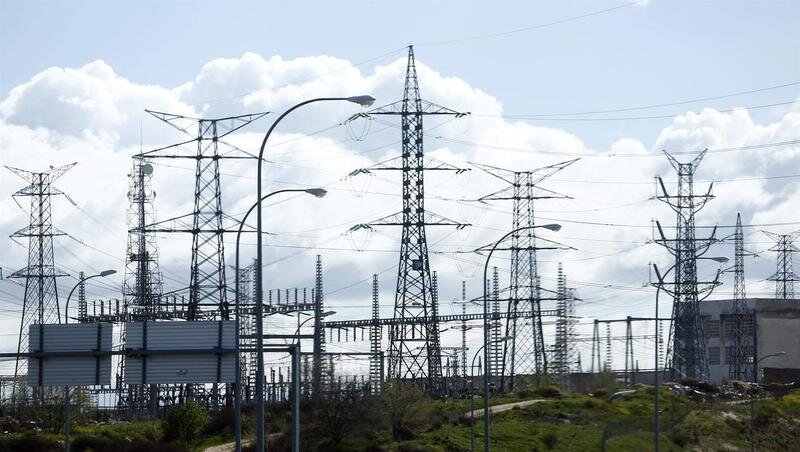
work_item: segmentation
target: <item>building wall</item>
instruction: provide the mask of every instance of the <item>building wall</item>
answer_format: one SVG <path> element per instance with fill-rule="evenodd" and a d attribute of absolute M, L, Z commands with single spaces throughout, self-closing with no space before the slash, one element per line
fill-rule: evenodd
<path fill-rule="evenodd" d="M 747 299 L 746 303 L 748 310 L 756 309 L 757 356 L 760 357 L 770 353 L 785 351 L 787 355 L 765 359 L 759 366 L 759 376 L 765 367 L 773 370 L 767 373 L 773 379 L 781 379 L 780 375 L 793 375 L 800 372 L 800 322 L 800 300 L 762 299 Z M 700 303 L 700 311 L 704 321 L 704 328 L 707 340 L 707 347 L 706 351 L 709 362 L 710 379 L 715 382 L 720 382 L 728 378 L 730 356 L 733 343 L 733 329 L 732 318 L 733 300 L 708 300 Z"/>

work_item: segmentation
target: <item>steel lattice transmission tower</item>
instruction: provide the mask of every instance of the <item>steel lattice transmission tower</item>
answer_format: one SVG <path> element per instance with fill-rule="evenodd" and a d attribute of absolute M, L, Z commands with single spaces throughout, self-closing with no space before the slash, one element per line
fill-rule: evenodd
<path fill-rule="evenodd" d="M 142 153 L 136 157 L 151 159 L 163 158 L 176 159 L 190 159 L 196 161 L 195 172 L 194 208 L 192 213 L 147 225 L 143 232 L 175 232 L 190 233 L 192 237 L 191 266 L 187 320 L 198 320 L 218 318 L 228 318 L 223 234 L 227 232 L 235 232 L 235 228 L 226 226 L 225 222 L 238 225 L 238 221 L 225 215 L 222 206 L 222 193 L 220 181 L 220 159 L 253 159 L 257 157 L 221 140 L 226 136 L 265 116 L 267 112 L 213 119 L 194 118 L 173 114 L 146 110 L 149 114 L 193 138 L 184 142 Z M 220 153 L 221 144 L 233 151 Z M 214 310 L 203 310 L 203 306 L 213 306 Z"/>
<path fill-rule="evenodd" d="M 55 267 L 52 238 L 66 234 L 53 226 L 51 197 L 55 195 L 64 195 L 62 191 L 51 185 L 76 164 L 75 163 L 41 172 L 34 172 L 6 166 L 9 171 L 26 181 L 28 185 L 11 195 L 18 204 L 17 198 L 30 197 L 30 224 L 9 236 L 17 243 L 28 248 L 27 266 L 11 274 L 7 278 L 25 279 L 25 288 L 19 334 L 18 353 L 28 352 L 28 334 L 30 325 L 61 323 L 56 277 L 69 276 Z M 26 360 L 17 358 L 15 366 L 15 377 L 25 373 L 24 368 Z M 27 244 L 20 243 L 18 239 L 27 239 Z"/>
<path fill-rule="evenodd" d="M 144 232 L 146 226 L 156 222 L 154 202 L 155 194 L 152 187 L 153 166 L 142 159 L 134 158 L 132 170 L 130 174 L 128 220 L 129 229 L 127 244 L 126 263 L 123 290 L 124 301 L 132 317 L 138 321 L 157 319 L 162 293 L 162 278 L 158 261 L 158 249 L 155 234 Z"/>
<path fill-rule="evenodd" d="M 798 281 L 798 277 L 793 271 L 793 253 L 800 251 L 793 243 L 800 235 L 800 231 L 796 231 L 789 234 L 778 234 L 766 231 L 761 231 L 776 243 L 768 250 L 777 252 L 777 266 L 776 273 L 769 277 L 768 280 L 776 282 L 776 286 L 775 297 L 779 299 L 794 299 L 794 282 Z"/>
<path fill-rule="evenodd" d="M 325 337 L 322 316 L 324 309 L 323 274 L 322 259 L 321 255 L 316 255 L 315 273 L 314 306 L 315 311 L 313 349 L 312 389 L 315 397 L 319 397 L 325 389 L 329 388 L 329 384 L 332 383 L 329 379 L 329 365 L 322 358 L 325 348 Z"/>
<path fill-rule="evenodd" d="M 492 277 L 490 281 L 487 281 L 487 286 L 491 288 L 490 299 L 487 301 L 490 302 L 490 314 L 491 318 L 488 323 L 490 330 L 489 334 L 490 340 L 488 345 L 489 351 L 488 355 L 489 359 L 488 363 L 485 363 L 495 377 L 498 381 L 501 376 L 503 352 L 502 341 L 500 341 L 502 330 L 502 324 L 500 312 L 500 291 L 498 267 L 494 266 L 492 272 Z"/>
<path fill-rule="evenodd" d="M 729 365 L 729 378 L 734 380 L 749 381 L 752 367 L 752 328 L 746 328 L 748 322 L 752 322 L 752 314 L 748 311 L 746 303 L 746 296 L 744 266 L 744 259 L 747 254 L 744 247 L 744 237 L 740 212 L 737 216 L 734 238 L 735 257 L 734 266 L 734 299 L 733 306 L 734 334 L 732 354 Z"/>
<path fill-rule="evenodd" d="M 690 163 L 680 163 L 671 155 L 665 151 L 665 155 L 678 175 L 677 194 L 669 195 L 661 177 L 656 177 L 662 192 L 657 198 L 671 207 L 677 216 L 676 225 L 676 235 L 674 239 L 667 239 L 660 224 L 656 222 L 660 237 L 655 241 L 668 249 L 675 259 L 674 282 L 664 282 L 662 288 L 673 297 L 673 319 L 671 337 L 672 368 L 683 378 L 703 380 L 708 377 L 708 363 L 706 358 L 705 337 L 698 304 L 709 295 L 714 287 L 719 284 L 719 270 L 714 281 L 702 282 L 698 280 L 697 261 L 717 240 L 715 226 L 708 238 L 698 239 L 695 235 L 695 216 L 712 198 L 712 183 L 705 194 L 697 195 L 694 191 L 693 177 L 706 151 L 701 152 Z"/>
<path fill-rule="evenodd" d="M 379 288 L 378 279 L 378 275 L 374 273 L 372 283 L 372 318 L 373 322 L 369 329 L 370 341 L 370 349 L 369 372 L 370 386 L 373 393 L 380 393 L 383 377 L 383 359 L 381 347 L 382 335 L 382 327 L 380 323 Z"/>
<path fill-rule="evenodd" d="M 409 46 L 403 100 L 366 112 L 368 116 L 388 115 L 401 117 L 402 153 L 400 157 L 387 160 L 371 167 L 354 171 L 351 175 L 386 170 L 402 171 L 402 211 L 371 223 L 354 226 L 351 230 L 381 226 L 402 226 L 402 233 L 394 313 L 394 318 L 403 321 L 389 326 L 389 366 L 388 377 L 396 379 L 410 379 L 422 385 L 426 385 L 429 392 L 436 393 L 439 389 L 442 375 L 438 325 L 426 234 L 426 226 L 455 226 L 460 228 L 466 226 L 425 210 L 424 172 L 433 170 L 462 172 L 466 170 L 425 157 L 423 145 L 423 117 L 431 115 L 439 116 L 450 115 L 458 117 L 467 115 L 421 99 L 419 89 L 413 47 Z"/>
<path fill-rule="evenodd" d="M 158 249 L 155 235 L 146 231 L 145 226 L 156 221 L 154 202 L 155 194 L 152 187 L 153 166 L 143 159 L 134 157 L 130 178 L 128 195 L 129 205 L 127 213 L 129 230 L 127 241 L 124 280 L 122 290 L 124 305 L 130 321 L 152 321 L 158 319 L 161 313 L 162 279 L 158 261 Z M 124 374 L 125 358 L 121 357 L 118 362 L 117 379 L 118 406 L 129 409 L 149 407 L 154 414 L 158 403 L 158 385 L 141 386 L 125 385 L 123 378 Z M 123 327 L 120 340 L 124 344 L 125 332 Z"/>
<path fill-rule="evenodd" d="M 561 263 L 559 263 L 558 268 L 557 307 L 556 334 L 553 369 L 555 374 L 561 379 L 563 384 L 567 385 L 570 368 L 575 360 L 575 297 L 572 289 L 567 288 L 567 280 Z"/>
<path fill-rule="evenodd" d="M 528 228 L 512 235 L 510 246 L 496 248 L 511 251 L 511 274 L 508 297 L 506 336 L 513 338 L 504 342 L 503 369 L 497 374 L 501 379 L 503 389 L 515 389 L 517 375 L 539 375 L 547 372 L 547 362 L 541 316 L 542 291 L 539 281 L 536 251 L 551 249 L 569 249 L 570 247 L 537 236 L 535 227 L 534 200 L 565 198 L 570 197 L 542 188 L 537 184 L 574 163 L 579 159 L 574 159 L 528 171 L 515 171 L 482 164 L 471 163 L 477 167 L 510 185 L 506 188 L 482 197 L 477 201 L 513 201 L 512 230 Z M 534 312 L 533 318 L 525 319 L 521 312 Z M 490 247 L 479 248 L 479 252 Z"/>

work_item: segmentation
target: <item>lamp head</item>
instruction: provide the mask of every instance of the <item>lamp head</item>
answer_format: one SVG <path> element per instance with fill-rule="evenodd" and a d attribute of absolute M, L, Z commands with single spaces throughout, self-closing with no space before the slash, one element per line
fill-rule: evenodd
<path fill-rule="evenodd" d="M 330 316 L 336 314 L 336 311 L 326 311 L 320 314 L 321 317 L 325 317 Z"/>
<path fill-rule="evenodd" d="M 720 256 L 718 257 L 713 257 L 709 259 L 711 260 L 720 263 L 725 263 L 729 261 L 729 259 L 728 257 Z"/>
<path fill-rule="evenodd" d="M 115 270 L 106 270 L 99 273 L 100 276 L 103 277 L 109 276 L 114 274 L 118 272 Z"/>
<path fill-rule="evenodd" d="M 318 198 L 322 198 L 322 197 L 326 196 L 327 192 L 325 189 L 319 188 L 312 188 L 310 189 L 306 189 L 305 192 L 310 194 Z"/>
<path fill-rule="evenodd" d="M 367 95 L 362 95 L 358 96 L 347 97 L 347 101 L 361 105 L 363 107 L 367 107 L 371 106 L 375 102 L 375 98 L 371 96 Z"/>
<path fill-rule="evenodd" d="M 560 230 L 562 226 L 559 224 L 545 224 L 547 225 L 543 225 L 542 228 L 550 230 L 556 232 Z"/>

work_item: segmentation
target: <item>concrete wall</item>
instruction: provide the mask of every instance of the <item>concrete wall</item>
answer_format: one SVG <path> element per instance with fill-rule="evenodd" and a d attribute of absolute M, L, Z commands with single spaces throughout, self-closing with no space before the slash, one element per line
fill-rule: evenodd
<path fill-rule="evenodd" d="M 785 351 L 787 355 L 764 359 L 759 366 L 759 376 L 763 368 L 782 369 L 782 372 L 771 372 L 770 376 L 772 380 L 782 379 L 781 375 L 788 376 L 797 374 L 800 370 L 800 318 L 800 300 L 764 299 L 746 299 L 747 310 L 756 310 L 757 357 L 762 357 L 774 352 Z M 707 342 L 707 355 L 709 362 L 710 379 L 718 383 L 728 378 L 729 367 L 725 348 L 732 346 L 732 333 L 726 332 L 724 318 L 733 311 L 733 300 L 709 300 L 700 303 L 701 314 L 706 321 L 705 326 Z M 711 364 L 712 359 L 718 350 L 719 364 Z M 719 322 L 719 334 L 714 334 L 716 329 L 714 322 Z"/>

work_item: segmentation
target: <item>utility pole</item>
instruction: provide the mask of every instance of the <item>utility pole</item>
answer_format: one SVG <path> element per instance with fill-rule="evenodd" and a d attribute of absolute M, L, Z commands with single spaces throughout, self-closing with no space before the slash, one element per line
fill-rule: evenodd
<path fill-rule="evenodd" d="M 750 329 L 746 328 L 748 322 L 752 322 L 751 311 L 747 308 L 746 301 L 745 276 L 744 271 L 744 258 L 746 254 L 744 247 L 744 238 L 741 220 L 741 214 L 737 213 L 736 225 L 734 235 L 735 248 L 734 275 L 734 293 L 733 312 L 734 330 L 733 351 L 729 365 L 729 379 L 749 382 L 752 352 L 749 348 L 750 341 L 749 336 L 753 333 L 752 323 Z"/>
<path fill-rule="evenodd" d="M 30 197 L 30 224 L 11 235 L 12 240 L 27 239 L 28 251 L 27 266 L 10 274 L 8 278 L 25 279 L 25 288 L 20 325 L 17 354 L 28 352 L 28 335 L 30 325 L 61 323 L 61 319 L 56 277 L 69 276 L 55 267 L 53 245 L 53 237 L 66 235 L 53 225 L 51 198 L 55 195 L 64 195 L 62 191 L 51 185 L 76 164 L 72 163 L 43 172 L 34 172 L 6 166 L 8 170 L 26 181 L 28 185 L 13 194 L 13 198 Z M 26 360 L 17 358 L 14 376 L 24 375 Z"/>
<path fill-rule="evenodd" d="M 674 157 L 665 151 L 666 157 L 678 175 L 677 194 L 669 194 L 660 176 L 657 180 L 662 192 L 657 198 L 672 208 L 677 217 L 675 238 L 667 238 L 659 222 L 655 222 L 661 238 L 655 240 L 664 247 L 675 257 L 674 282 L 657 283 L 668 293 L 673 296 L 672 368 L 682 378 L 703 380 L 708 377 L 708 363 L 706 357 L 706 344 L 700 314 L 699 303 L 709 295 L 715 286 L 719 284 L 719 270 L 714 281 L 702 282 L 698 280 L 697 261 L 716 241 L 716 227 L 713 228 L 708 238 L 698 239 L 695 234 L 695 216 L 712 198 L 712 183 L 705 194 L 695 195 L 693 177 L 706 151 L 701 152 L 689 163 L 678 162 Z"/>
<path fill-rule="evenodd" d="M 191 137 L 188 141 L 138 154 L 135 158 L 160 159 L 189 159 L 196 162 L 195 174 L 194 207 L 191 213 L 147 225 L 136 233 L 187 233 L 192 235 L 191 264 L 189 291 L 189 303 L 186 313 L 186 320 L 229 319 L 226 285 L 223 235 L 227 232 L 236 232 L 235 228 L 225 226 L 224 220 L 231 220 L 223 213 L 222 190 L 220 179 L 220 161 L 224 159 L 256 159 L 258 158 L 223 141 L 226 136 L 265 116 L 267 112 L 213 119 L 188 117 L 180 115 L 146 110 L 151 115 Z M 220 153 L 220 143 L 234 152 Z M 204 305 L 216 306 L 215 310 L 207 311 L 201 310 Z M 193 153 L 184 152 L 193 142 L 196 147 Z"/>
<path fill-rule="evenodd" d="M 539 187 L 541 182 L 579 160 L 575 159 L 527 171 L 516 171 L 475 163 L 470 163 L 508 184 L 508 187 L 479 198 L 478 202 L 495 201 L 512 201 L 513 216 L 512 221 L 512 230 L 521 230 L 511 236 L 511 246 L 497 249 L 511 251 L 511 266 L 506 328 L 506 336 L 512 338 L 504 343 L 502 371 L 494 375 L 501 377 L 501 389 L 510 390 L 515 389 L 515 376 L 547 373 L 547 361 L 541 315 L 542 290 L 539 280 L 536 251 L 552 249 L 570 249 L 570 247 L 537 236 L 535 227 L 534 201 L 544 199 L 557 199 L 570 197 Z M 533 310 L 534 314 L 530 319 L 523 318 L 519 313 Z"/>
<path fill-rule="evenodd" d="M 324 311 L 323 280 L 323 274 L 322 259 L 321 255 L 317 255 L 316 259 L 315 276 L 314 305 L 314 328 L 313 351 L 313 369 L 312 367 L 313 377 L 312 390 L 315 398 L 320 397 L 323 391 L 327 389 L 327 382 L 325 377 L 327 374 L 324 362 L 322 356 L 325 351 L 325 339 L 322 315 Z"/>
<path fill-rule="evenodd" d="M 379 293 L 378 275 L 374 273 L 372 284 L 372 317 L 373 323 L 370 329 L 370 384 L 373 394 L 380 392 L 383 379 L 381 346 L 382 336 L 382 327 L 379 322 L 380 318 Z"/>
<path fill-rule="evenodd" d="M 776 243 L 769 250 L 777 253 L 777 272 L 767 279 L 776 282 L 776 289 L 775 294 L 776 298 L 786 300 L 795 298 L 794 291 L 794 282 L 798 281 L 798 277 L 793 271 L 793 253 L 800 251 L 793 243 L 800 235 L 800 230 L 787 234 L 778 234 L 766 231 L 761 231 Z"/>
<path fill-rule="evenodd" d="M 402 211 L 370 223 L 354 226 L 351 230 L 370 229 L 376 226 L 402 226 L 402 234 L 395 301 L 394 316 L 399 322 L 389 327 L 389 377 L 395 379 L 408 379 L 427 388 L 428 393 L 435 394 L 440 390 L 442 371 L 436 311 L 425 226 L 453 226 L 462 228 L 466 226 L 425 210 L 424 172 L 429 171 L 452 171 L 461 172 L 465 170 L 425 157 L 423 145 L 423 117 L 431 115 L 460 117 L 466 114 L 421 99 L 419 89 L 413 46 L 409 46 L 403 100 L 366 112 L 371 117 L 385 115 L 400 116 L 402 135 L 402 155 L 363 169 L 356 170 L 351 175 L 387 170 L 402 171 Z"/>

